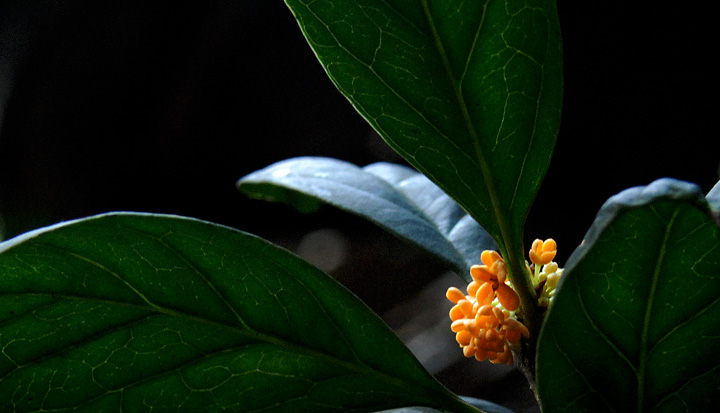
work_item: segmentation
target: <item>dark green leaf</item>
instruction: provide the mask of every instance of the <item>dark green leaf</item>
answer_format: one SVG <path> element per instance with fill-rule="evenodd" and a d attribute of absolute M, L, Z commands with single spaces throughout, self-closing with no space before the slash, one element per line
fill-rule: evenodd
<path fill-rule="evenodd" d="M 497 249 L 490 235 L 446 194 L 423 175 L 407 167 L 386 163 L 377 163 L 361 168 L 346 162 L 328 158 L 303 157 L 282 161 L 242 178 L 238 183 L 239 189 L 250 196 L 295 204 L 295 200 L 302 199 L 303 204 L 320 201 L 330 204 L 368 219 L 383 228 L 417 245 L 446 262 L 469 281 L 469 267 L 479 262 L 482 249 Z"/>
<path fill-rule="evenodd" d="M 51 227 L 5 242 L 0 247 L 0 411 L 220 411 L 333 411 L 374 410 L 413 405 L 462 409 L 468 407 L 429 376 L 391 331 L 366 307 L 338 283 L 300 259 L 256 237 L 216 225 L 178 217 L 114 213 Z"/>
<path fill-rule="evenodd" d="M 334 83 L 387 142 L 412 164 L 458 201 L 498 242 L 513 243 L 513 248 L 520 246 L 525 218 L 549 164 L 559 126 L 562 91 L 561 41 L 555 1 L 472 1 L 444 0 L 413 2 L 402 0 L 328 0 L 324 1 L 286 0 L 311 46 Z"/>
<path fill-rule="evenodd" d="M 720 229 L 710 216 L 707 203 L 697 186 L 665 178 L 645 187 L 630 189 L 610 198 L 600 211 L 584 242 L 571 257 L 542 331 L 538 347 L 537 382 L 543 407 L 547 411 L 666 411 L 714 411 L 720 384 L 720 287 Z"/>

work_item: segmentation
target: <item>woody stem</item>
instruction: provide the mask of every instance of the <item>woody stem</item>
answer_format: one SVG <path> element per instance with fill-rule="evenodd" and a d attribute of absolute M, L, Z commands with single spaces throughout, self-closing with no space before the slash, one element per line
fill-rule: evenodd
<path fill-rule="evenodd" d="M 532 276 L 526 266 L 522 253 L 523 249 L 521 244 L 518 248 L 508 248 L 504 252 L 507 259 L 506 263 L 508 270 L 508 275 L 513 286 L 519 297 L 522 321 L 528 329 L 530 333 L 530 338 L 523 341 L 524 346 L 523 351 L 523 359 L 521 368 L 532 385 L 534 385 L 535 377 L 535 356 L 537 339 L 540 329 L 542 321 L 541 314 L 532 280 Z"/>

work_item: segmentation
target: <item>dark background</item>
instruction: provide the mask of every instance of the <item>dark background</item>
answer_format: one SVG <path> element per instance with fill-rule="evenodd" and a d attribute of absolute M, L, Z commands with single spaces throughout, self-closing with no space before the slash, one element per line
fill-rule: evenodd
<path fill-rule="evenodd" d="M 331 84 L 303 38 L 293 18 L 280 0 L 188 1 L 0 1 L 0 207 L 6 237 L 63 220 L 118 210 L 180 214 L 217 222 L 263 236 L 313 260 L 314 251 L 337 247 L 338 259 L 323 266 L 387 319 L 393 327 L 407 332 L 426 308 L 422 287 L 433 279 L 439 302 L 448 281 L 460 285 L 460 278 L 443 278 L 444 269 L 406 245 L 355 218 L 331 208 L 306 216 L 282 206 L 248 200 L 234 189 L 236 179 L 278 160 L 301 155 L 331 156 L 362 165 L 381 160 L 401 163 Z M 630 5 L 620 2 L 560 0 L 558 4 L 564 38 L 565 92 L 563 119 L 554 159 L 528 221 L 527 239 L 553 237 L 559 242 L 561 264 L 580 242 L 605 199 L 627 187 L 647 184 L 662 176 L 697 182 L 706 193 L 718 179 L 719 156 L 715 126 L 717 75 L 711 56 L 716 52 L 707 11 Z M 516 373 L 455 359 L 430 370 L 457 392 L 491 399 L 520 410 L 533 408 L 523 381 Z M 429 329 L 421 324 L 404 339 Z M 453 341 L 450 332 L 439 339 Z"/>

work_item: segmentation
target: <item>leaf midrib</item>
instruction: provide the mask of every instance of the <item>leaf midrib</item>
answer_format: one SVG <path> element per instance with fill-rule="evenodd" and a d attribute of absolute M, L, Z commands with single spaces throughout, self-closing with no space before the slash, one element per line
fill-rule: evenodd
<path fill-rule="evenodd" d="M 496 241 L 501 250 L 506 250 L 506 258 L 510 258 L 509 255 L 514 255 L 511 251 L 517 242 L 510 230 L 507 216 L 504 212 L 490 166 L 484 155 L 479 143 L 479 137 L 472 122 L 463 92 L 462 84 L 475 48 L 484 24 L 487 13 L 487 2 L 483 6 L 483 13 L 475 33 L 473 44 L 466 59 L 466 63 L 463 70 L 463 79 L 456 79 L 452 73 L 452 68 L 436 26 L 430 12 L 427 0 L 422 0 L 425 15 L 433 36 L 434 43 L 443 63 L 448 80 L 453 90 L 464 121 L 466 129 L 471 139 L 475 153 L 475 157 L 481 170 L 482 179 L 492 206 L 494 220 L 500 233 L 495 235 Z"/>
<path fill-rule="evenodd" d="M 385 87 L 390 91 L 420 118 L 424 121 L 426 126 L 436 132 L 444 139 L 446 143 L 458 150 L 458 154 L 466 156 L 472 161 L 472 158 L 465 153 L 458 145 L 458 144 L 426 117 L 424 113 L 412 104 L 400 93 L 394 88 L 381 76 L 376 71 L 371 64 L 367 64 L 353 54 L 354 53 L 345 47 L 317 14 L 311 9 L 309 5 L 304 4 L 307 11 L 320 23 L 324 25 L 330 35 L 336 43 L 338 48 L 346 53 L 358 63 L 363 66 L 373 74 L 381 83 Z M 374 127 L 384 138 L 390 142 L 394 142 L 391 136 L 387 134 L 359 102 L 354 102 L 355 107 Z M 399 152 L 407 159 L 415 159 L 415 155 L 406 151 L 400 145 L 395 145 L 395 150 Z M 469 184 L 463 181 L 469 192 L 475 199 L 479 206 L 485 208 L 483 203 Z M 326 68 L 328 74 L 342 92 L 350 98 L 350 93 L 341 88 L 339 83 L 330 73 Z M 462 199 L 456 199 L 465 209 L 470 211 L 475 209 L 469 207 Z M 312 36 L 308 35 L 301 23 L 306 38 L 312 43 Z M 433 177 L 434 174 L 426 170 L 422 171 L 426 176 Z M 416 161 L 416 166 L 423 170 L 422 164 Z"/>
<path fill-rule="evenodd" d="M 645 387 L 645 379 L 648 359 L 650 354 L 650 349 L 648 348 L 649 332 L 653 306 L 658 283 L 666 253 L 671 231 L 675 221 L 680 212 L 680 208 L 676 208 L 665 227 L 665 232 L 661 243 L 651 281 L 646 310 L 644 315 L 640 346 L 639 363 L 637 371 L 638 383 L 637 387 L 638 395 L 636 409 L 638 413 L 642 412 L 644 407 Z"/>

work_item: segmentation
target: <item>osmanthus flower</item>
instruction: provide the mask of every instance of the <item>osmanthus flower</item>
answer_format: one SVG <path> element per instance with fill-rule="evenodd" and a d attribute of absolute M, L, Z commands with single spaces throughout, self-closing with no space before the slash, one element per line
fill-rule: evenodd
<path fill-rule="evenodd" d="M 516 318 L 520 305 L 520 300 L 507 276 L 507 267 L 502 257 L 496 251 L 486 250 L 481 254 L 482 265 L 473 265 L 470 270 L 473 281 L 468 284 L 465 295 L 459 288 L 451 287 L 447 290 L 446 297 L 455 304 L 450 311 L 451 329 L 456 335 L 456 339 L 466 357 L 474 357 L 479 361 L 489 360 L 494 363 L 513 365 L 512 348 L 518 344 L 522 337 L 529 338 L 529 329 Z M 553 239 L 535 240 L 529 254 L 532 265 L 528 264 L 537 293 L 539 306 L 547 306 L 553 297 L 555 288 L 562 271 L 553 260 L 557 251 L 557 245 Z"/>
<path fill-rule="evenodd" d="M 538 265 L 544 265 L 550 263 L 554 258 L 557 252 L 557 245 L 555 241 L 551 238 L 544 241 L 537 239 L 533 242 L 532 246 L 529 252 L 529 256 L 533 264 Z"/>
<path fill-rule="evenodd" d="M 556 286 L 563 271 L 556 262 L 552 261 L 555 257 L 557 252 L 557 243 L 551 238 L 544 241 L 537 239 L 533 242 L 529 255 L 532 264 L 531 268 L 533 276 L 533 284 L 538 295 L 538 303 L 540 306 L 547 307 L 554 296 Z"/>
<path fill-rule="evenodd" d="M 512 345 L 518 343 L 522 336 L 529 337 L 529 330 L 514 316 L 519 307 L 519 298 L 507 278 L 507 269 L 504 261 L 497 252 L 486 250 L 481 255 L 482 265 L 471 266 L 471 275 L 473 279 L 466 288 L 467 294 L 454 287 L 448 289 L 446 297 L 455 304 L 450 311 L 451 330 L 456 333 L 456 338 L 466 357 L 474 357 L 479 361 L 489 360 L 494 363 L 513 365 Z"/>

